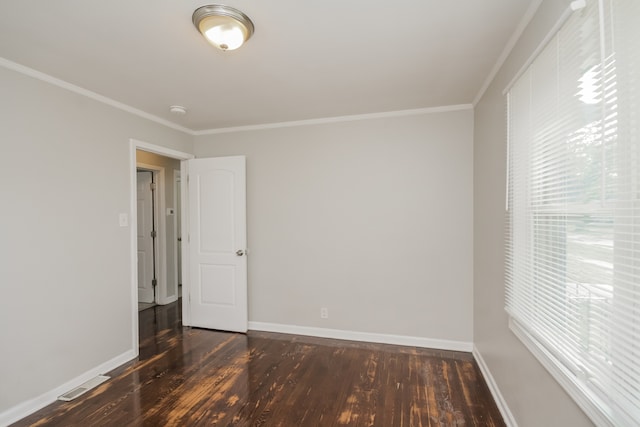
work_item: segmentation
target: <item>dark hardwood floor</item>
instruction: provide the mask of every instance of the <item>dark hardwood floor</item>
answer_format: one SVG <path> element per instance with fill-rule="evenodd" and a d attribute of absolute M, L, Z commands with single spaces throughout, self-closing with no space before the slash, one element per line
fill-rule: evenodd
<path fill-rule="evenodd" d="M 159 306 L 140 312 L 140 358 L 107 373 L 113 378 L 71 402 L 56 402 L 13 425 L 15 426 L 148 426 L 381 426 L 505 426 L 504 422 L 471 354 L 466 353 L 344 341 L 251 331 L 246 335 L 181 327 L 180 304 Z"/>

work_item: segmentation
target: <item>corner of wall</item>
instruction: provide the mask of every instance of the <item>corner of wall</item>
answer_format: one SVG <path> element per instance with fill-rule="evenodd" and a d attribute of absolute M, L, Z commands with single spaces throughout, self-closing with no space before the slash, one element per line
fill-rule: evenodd
<path fill-rule="evenodd" d="M 502 394 L 486 363 L 483 358 L 478 348 L 474 343 L 472 353 L 485 380 L 505 422 L 508 427 L 517 427 L 517 423 L 507 404 L 505 399 Z"/>

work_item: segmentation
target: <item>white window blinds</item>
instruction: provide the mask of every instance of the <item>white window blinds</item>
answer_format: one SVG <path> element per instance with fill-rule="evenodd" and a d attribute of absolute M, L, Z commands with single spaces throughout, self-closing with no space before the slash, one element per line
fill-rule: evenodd
<path fill-rule="evenodd" d="M 598 425 L 640 426 L 640 0 L 588 0 L 585 7 L 574 13 L 507 92 L 509 146 L 508 159 L 507 282 L 506 305 L 514 331 L 559 381 Z"/>

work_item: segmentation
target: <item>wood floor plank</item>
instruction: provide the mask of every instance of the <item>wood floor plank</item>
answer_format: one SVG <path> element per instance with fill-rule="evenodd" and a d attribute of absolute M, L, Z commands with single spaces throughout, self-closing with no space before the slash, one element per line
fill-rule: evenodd
<path fill-rule="evenodd" d="M 263 426 L 286 427 L 298 426 L 403 427 L 500 426 L 505 425 L 473 358 L 469 353 L 345 341 L 252 331 L 247 335 L 182 327 L 180 303 L 158 306 L 140 312 L 140 357 L 110 372 L 111 379 L 72 402 L 56 402 L 13 425 L 17 426 Z"/>

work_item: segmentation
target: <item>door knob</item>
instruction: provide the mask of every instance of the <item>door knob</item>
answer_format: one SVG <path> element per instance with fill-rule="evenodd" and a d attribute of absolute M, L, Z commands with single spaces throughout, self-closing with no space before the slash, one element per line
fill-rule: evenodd
<path fill-rule="evenodd" d="M 241 249 L 240 249 L 236 251 L 236 255 L 238 256 L 242 256 L 244 255 L 244 251 Z"/>

